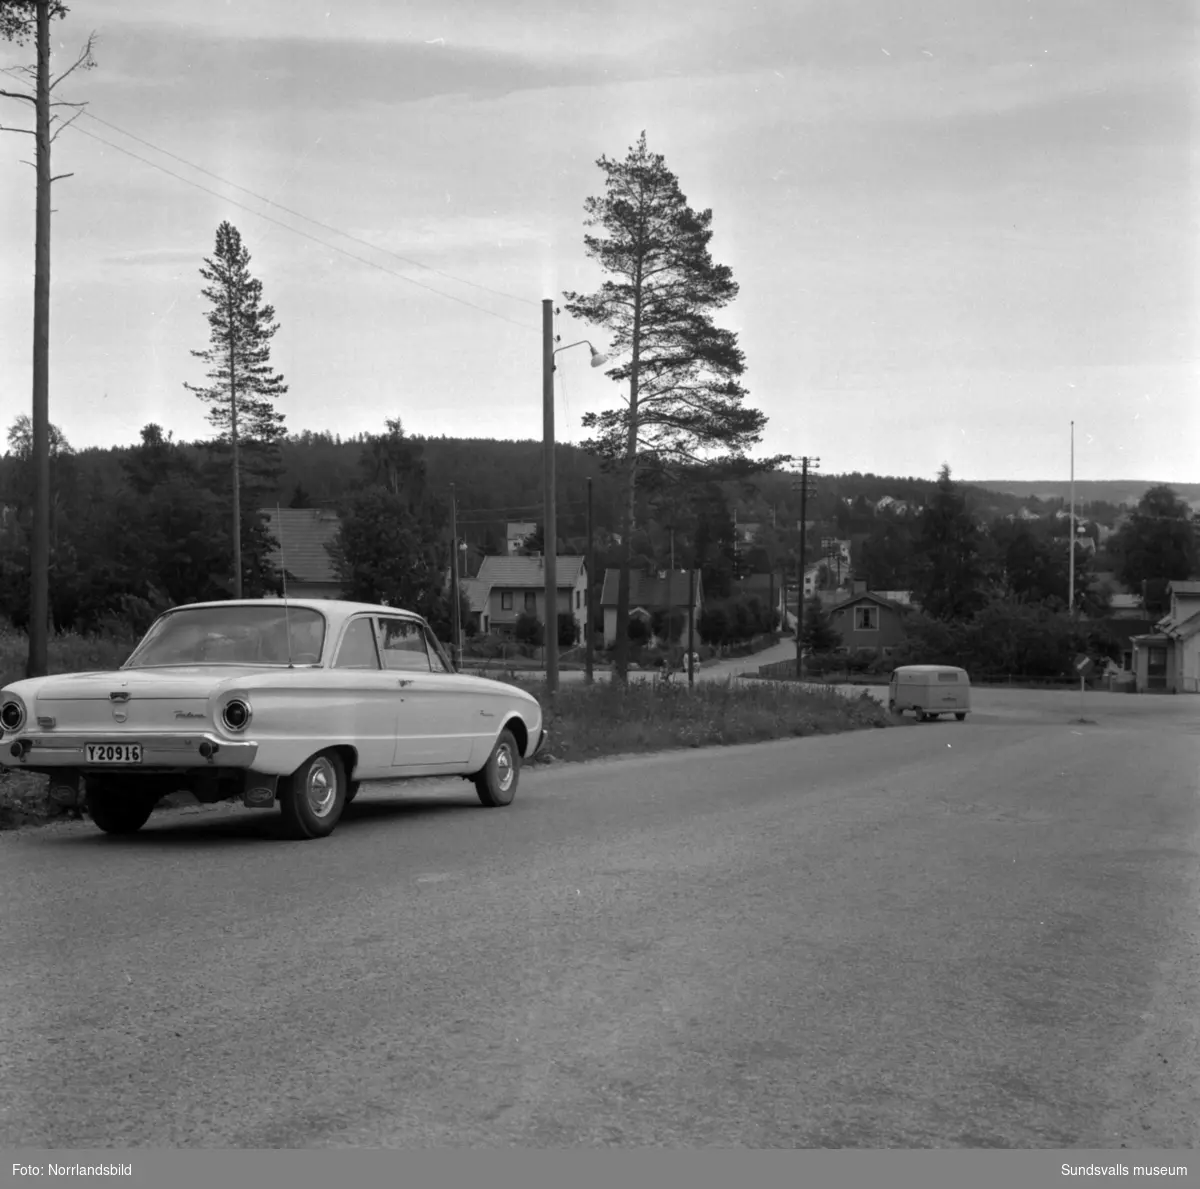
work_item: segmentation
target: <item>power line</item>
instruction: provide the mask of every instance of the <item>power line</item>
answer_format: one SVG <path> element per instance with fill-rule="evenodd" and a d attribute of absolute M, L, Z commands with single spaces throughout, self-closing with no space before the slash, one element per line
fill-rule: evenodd
<path fill-rule="evenodd" d="M 158 146 L 84 109 L 84 116 L 184 165 L 251 196 L 258 200 L 323 229 L 376 251 L 380 251 L 415 267 L 421 268 L 452 281 L 525 304 L 537 306 L 537 301 L 477 283 L 425 264 L 422 262 L 374 244 L 288 207 Z"/>
<path fill-rule="evenodd" d="M 534 328 L 461 298 L 426 285 L 399 272 L 345 250 L 318 237 L 254 209 L 174 172 L 131 151 L 83 129 L 75 127 L 77 132 L 215 197 L 266 221 L 358 262 L 396 277 L 404 282 L 526 330 L 536 330 Z"/>
<path fill-rule="evenodd" d="M 177 173 L 161 165 L 76 125 L 71 125 L 73 130 L 155 169 L 171 177 L 232 205 L 272 224 L 284 229 L 367 266 L 392 275 L 405 282 L 439 296 L 486 314 L 490 316 L 527 330 L 535 329 L 527 324 L 519 322 L 462 298 L 445 292 L 415 280 L 394 269 L 388 268 L 376 262 L 368 260 L 327 241 L 284 222 L 235 200 L 195 181 Z M 319 226 L 327 226 L 300 214 L 296 216 Z M 176 159 L 204 173 L 209 172 L 184 161 L 181 157 Z M 261 200 L 285 210 L 289 209 L 267 199 Z M 330 227 L 336 234 L 343 235 L 349 239 L 357 239 Z M 428 267 L 402 257 L 396 257 L 422 267 Z M 245 188 L 232 183 L 226 183 L 244 191 Z M 392 255 L 398 255 L 385 249 L 373 249 L 387 252 Z M 4 68 L 0 68 L 5 73 L 12 74 L 13 72 Z M 440 273 L 450 279 L 458 280 L 448 274 Z M 374 247 L 365 241 L 357 240 L 369 247 Z M 436 273 L 440 270 L 429 269 Z M 483 286 L 474 286 L 478 288 L 487 288 Z M 217 180 L 225 181 L 218 176 Z M 475 284 L 471 282 L 462 282 L 468 284 Z M 209 176 L 217 177 L 217 175 L 211 174 Z M 136 140 L 140 138 L 131 137 Z M 502 296 L 513 296 L 507 294 Z"/>

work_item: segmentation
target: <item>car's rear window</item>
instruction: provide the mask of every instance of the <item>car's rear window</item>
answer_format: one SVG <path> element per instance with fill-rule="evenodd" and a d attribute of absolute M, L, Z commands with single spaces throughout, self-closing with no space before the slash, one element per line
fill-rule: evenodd
<path fill-rule="evenodd" d="M 952 682 L 957 683 L 959 680 L 959 674 L 954 671 L 938 671 L 938 682 Z"/>
<path fill-rule="evenodd" d="M 152 627 L 125 666 L 131 668 L 173 665 L 212 664 L 264 665 L 315 664 L 320 662 L 325 632 L 325 616 L 310 608 L 298 607 L 229 605 L 212 607 L 182 608 L 164 615 Z"/>

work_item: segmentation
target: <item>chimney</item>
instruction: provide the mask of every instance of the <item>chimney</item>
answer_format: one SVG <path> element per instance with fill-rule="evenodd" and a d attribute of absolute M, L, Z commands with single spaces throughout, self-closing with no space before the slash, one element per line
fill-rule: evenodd
<path fill-rule="evenodd" d="M 867 583 L 866 579 L 857 578 L 853 580 L 852 595 L 859 595 L 867 592 Z"/>

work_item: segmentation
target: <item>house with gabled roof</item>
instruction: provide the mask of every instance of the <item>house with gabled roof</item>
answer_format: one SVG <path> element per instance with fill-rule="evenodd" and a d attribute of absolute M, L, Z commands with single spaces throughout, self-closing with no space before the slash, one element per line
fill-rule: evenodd
<path fill-rule="evenodd" d="M 482 560 L 475 581 L 487 586 L 486 603 L 480 610 L 481 623 L 485 616 L 489 625 L 486 630 L 494 635 L 512 636 L 518 619 L 523 614 L 531 614 L 545 625 L 545 564 L 543 556 L 488 556 Z M 581 637 L 586 624 L 587 567 L 585 557 L 556 554 L 556 612 L 571 612 Z"/>
<path fill-rule="evenodd" d="M 268 508 L 259 511 L 276 543 L 268 555 L 268 564 L 277 575 L 286 574 L 286 590 L 289 596 L 338 599 L 342 597 L 342 590 L 326 547 L 334 541 L 340 527 L 340 519 L 335 511 L 324 509 Z"/>
<path fill-rule="evenodd" d="M 463 577 L 459 579 L 460 590 L 466 597 L 469 607 L 469 623 L 473 626 L 475 633 L 485 635 L 490 632 L 490 583 L 475 578 Z"/>
<path fill-rule="evenodd" d="M 1200 581 L 1173 581 L 1168 586 L 1170 605 L 1169 613 L 1155 624 L 1153 632 L 1132 637 L 1135 686 L 1138 692 L 1200 693 Z"/>
<path fill-rule="evenodd" d="M 634 571 L 630 572 L 630 615 L 639 615 L 649 618 L 656 611 L 677 611 L 686 616 L 690 606 L 698 624 L 703 606 L 703 595 L 700 571 L 695 572 L 693 595 L 692 570 Z M 604 646 L 611 649 L 616 643 L 616 618 L 620 573 L 620 569 L 610 568 L 605 571 L 600 600 L 604 626 Z"/>
<path fill-rule="evenodd" d="M 871 650 L 882 656 L 890 655 L 892 650 L 904 643 L 906 636 L 905 618 L 912 611 L 911 605 L 877 592 L 868 591 L 865 579 L 854 580 L 854 591 L 829 608 L 829 615 L 832 626 L 841 635 L 842 646 L 850 651 Z"/>

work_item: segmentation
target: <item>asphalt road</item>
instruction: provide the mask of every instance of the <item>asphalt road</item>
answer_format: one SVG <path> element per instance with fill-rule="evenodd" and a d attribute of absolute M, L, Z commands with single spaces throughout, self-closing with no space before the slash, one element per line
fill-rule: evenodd
<path fill-rule="evenodd" d="M 519 1146 L 1046 1147 L 1192 1148 L 1200 1136 L 1200 970 L 1197 781 L 1199 698 L 1092 698 L 1093 724 L 1073 723 L 1070 697 L 978 691 L 971 720 L 529 771 L 511 809 L 484 811 L 461 782 L 366 793 L 328 841 L 280 842 L 272 814 L 229 808 L 168 811 L 128 841 L 73 823 L 0 835 L 0 1146 Z"/>

